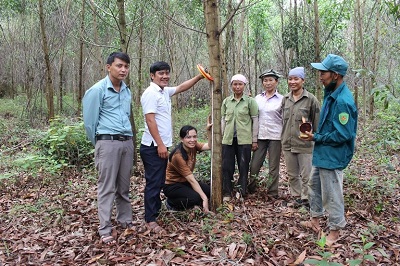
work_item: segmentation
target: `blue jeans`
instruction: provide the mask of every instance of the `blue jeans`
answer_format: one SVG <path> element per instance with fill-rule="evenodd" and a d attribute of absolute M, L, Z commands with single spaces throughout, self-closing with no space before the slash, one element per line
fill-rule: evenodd
<path fill-rule="evenodd" d="M 165 182 L 166 171 L 168 159 L 159 158 L 157 150 L 157 146 L 147 146 L 142 144 L 140 147 L 140 155 L 144 165 L 145 173 L 146 184 L 144 194 L 145 216 L 145 222 L 154 222 L 158 216 L 159 212 L 161 208 L 161 202 L 160 193 L 163 186 Z"/>
<path fill-rule="evenodd" d="M 343 170 L 332 170 L 314 167 L 309 181 L 309 196 L 311 217 L 319 217 L 323 216 L 325 210 L 329 214 L 328 223 L 330 230 L 338 230 L 345 227 L 346 223 L 344 212 L 343 182 Z"/>
<path fill-rule="evenodd" d="M 222 145 L 222 164 L 223 186 L 223 196 L 231 196 L 233 189 L 233 183 L 234 179 L 233 177 L 235 169 L 235 156 L 237 163 L 239 172 L 239 176 L 238 183 L 239 190 L 244 197 L 247 192 L 247 182 L 249 169 L 249 165 L 251 157 L 251 151 L 252 145 L 250 144 L 238 145 L 237 138 L 233 138 L 233 142 L 232 145 Z"/>

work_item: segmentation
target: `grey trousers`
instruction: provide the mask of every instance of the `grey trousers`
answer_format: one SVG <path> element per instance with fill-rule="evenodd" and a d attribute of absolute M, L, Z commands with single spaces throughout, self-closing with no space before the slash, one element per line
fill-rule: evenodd
<path fill-rule="evenodd" d="M 287 169 L 288 179 L 291 195 L 295 197 L 301 197 L 301 199 L 308 199 L 308 183 L 310 178 L 312 167 L 312 154 L 298 153 L 293 153 L 290 151 L 284 151 L 283 152 Z"/>
<path fill-rule="evenodd" d="M 311 176 L 309 182 L 309 189 L 310 211 L 311 217 L 322 217 L 325 211 L 329 214 L 328 219 L 328 225 L 331 230 L 339 230 L 345 227 L 346 223 L 344 208 L 343 183 L 343 170 L 332 170 L 314 167 L 313 166 Z"/>
<path fill-rule="evenodd" d="M 112 228 L 111 218 L 114 200 L 115 200 L 116 210 L 116 220 L 120 223 L 124 224 L 132 222 L 132 208 L 129 195 L 131 171 L 133 164 L 133 156 L 134 148 L 132 140 L 123 141 L 113 140 L 100 140 L 96 142 L 95 149 L 95 165 L 98 172 L 98 192 L 97 190 L 98 216 L 100 221 L 99 230 L 99 235 L 111 234 Z"/>
<path fill-rule="evenodd" d="M 249 189 L 255 189 L 256 185 L 256 179 L 262 166 L 268 152 L 269 177 L 272 179 L 272 183 L 270 185 L 268 189 L 268 195 L 273 196 L 278 196 L 279 176 L 280 161 L 281 151 L 281 140 L 261 140 L 259 139 L 257 143 L 259 148 L 253 152 L 250 168 L 250 176 Z"/>

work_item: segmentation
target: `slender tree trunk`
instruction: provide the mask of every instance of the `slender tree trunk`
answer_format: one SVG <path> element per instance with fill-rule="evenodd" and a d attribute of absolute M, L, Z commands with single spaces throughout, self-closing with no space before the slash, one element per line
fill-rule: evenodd
<path fill-rule="evenodd" d="M 314 34 L 315 54 L 315 62 L 320 62 L 321 58 L 320 53 L 320 43 L 319 24 L 319 13 L 317 0 L 314 0 Z M 319 84 L 319 72 L 315 71 L 316 96 L 320 102 L 322 98 L 321 87 Z"/>
<path fill-rule="evenodd" d="M 354 52 L 355 64 L 356 64 L 360 63 L 358 61 L 359 53 L 357 43 L 357 33 L 358 27 L 356 23 L 357 19 L 357 5 L 358 4 L 354 3 L 354 12 L 353 16 L 354 20 L 353 27 L 353 42 Z M 355 79 L 354 93 L 354 97 L 357 108 L 359 104 L 359 92 L 358 79 Z"/>
<path fill-rule="evenodd" d="M 222 163 L 221 153 L 222 155 L 221 123 L 220 125 L 221 117 L 221 105 L 222 101 L 221 86 L 221 77 L 220 68 L 221 70 L 220 43 L 219 21 L 220 17 L 219 12 L 218 0 L 204 0 L 204 8 L 209 56 L 210 63 L 209 64 L 209 70 L 214 79 L 212 91 L 212 103 L 213 137 L 212 144 L 213 142 L 212 155 L 212 174 L 211 178 L 212 182 L 211 190 L 211 207 L 214 212 L 221 204 L 222 202 L 222 171 L 221 167 Z"/>
<path fill-rule="evenodd" d="M 50 119 L 54 118 L 54 87 L 52 77 L 52 70 L 50 62 L 49 50 L 47 40 L 45 29 L 44 15 L 43 8 L 43 0 L 39 0 L 39 16 L 40 26 L 42 38 L 42 46 L 45 60 L 46 68 L 46 97 L 48 112 L 48 117 L 46 118 Z"/>
<path fill-rule="evenodd" d="M 376 9 L 375 26 L 375 30 L 373 48 L 373 52 L 371 66 L 371 70 L 373 73 L 371 80 L 370 92 L 375 86 L 376 88 L 376 74 L 378 67 L 379 62 L 378 57 L 378 48 L 380 31 L 381 9 L 381 0 L 377 0 L 376 2 L 376 6 L 375 11 Z M 371 120 L 374 119 L 374 96 L 369 93 L 370 97 L 369 103 L 370 117 Z"/>
<path fill-rule="evenodd" d="M 58 111 L 60 115 L 63 111 L 63 99 L 64 81 L 64 59 L 65 51 L 65 47 L 64 44 L 61 50 L 60 58 L 59 79 L 58 104 Z"/>
<path fill-rule="evenodd" d="M 83 87 L 83 58 L 84 40 L 84 36 L 85 16 L 85 0 L 82 0 L 81 18 L 80 27 L 80 33 L 79 54 L 79 67 L 78 80 L 79 78 L 78 85 L 77 100 L 78 104 L 77 113 L 79 116 L 81 112 L 81 104 L 83 97 L 84 91 L 85 91 Z"/>
<path fill-rule="evenodd" d="M 242 11 L 238 25 L 239 30 L 237 36 L 236 42 L 233 42 L 237 44 L 235 56 L 234 54 L 235 59 L 236 57 L 235 65 L 235 69 L 237 73 L 243 73 L 244 69 L 241 67 L 243 63 L 244 56 L 243 49 L 243 41 L 245 25 L 246 12 Z M 245 3 L 245 0 L 242 2 Z"/>
<path fill-rule="evenodd" d="M 285 13 L 284 6 L 284 1 L 282 0 L 280 2 L 280 12 L 281 32 L 283 32 L 284 28 L 284 22 L 285 20 L 284 15 L 285 17 L 284 11 Z M 288 73 L 288 67 L 287 58 L 286 49 L 283 48 L 282 54 L 283 56 L 282 60 L 283 68 L 284 73 Z M 282 35 L 281 37 L 283 37 Z"/>
<path fill-rule="evenodd" d="M 102 58 L 101 47 L 97 45 L 94 48 L 94 55 L 96 63 L 95 66 L 95 74 L 94 76 L 95 80 L 99 80 L 103 78 L 104 74 L 104 59 Z M 98 22 L 97 24 L 98 18 L 96 12 L 92 12 L 92 26 L 94 43 L 97 44 L 99 43 Z M 89 1 L 92 10 L 95 10 L 95 7 L 92 1 Z M 85 2 L 85 0 L 82 1 Z"/>
<path fill-rule="evenodd" d="M 138 87 L 136 90 L 135 99 L 134 103 L 138 106 L 140 106 L 140 97 L 142 89 L 144 83 L 142 77 L 142 70 L 143 44 L 143 37 L 144 23 L 139 23 L 139 31 L 138 36 L 139 40 L 138 45 L 138 68 L 137 75 L 138 83 Z M 141 3 L 139 9 L 140 7 L 140 18 L 143 18 L 144 14 L 143 9 L 143 3 Z"/>
<path fill-rule="evenodd" d="M 365 53 L 363 41 L 363 24 L 362 26 L 363 15 L 361 12 L 360 0 L 356 0 L 357 10 L 357 21 L 359 37 L 359 41 L 360 53 L 361 63 L 362 69 L 366 69 L 365 64 Z M 362 79 L 363 102 L 363 125 L 365 126 L 367 115 L 367 93 L 365 81 L 365 77 L 361 77 Z"/>
<path fill-rule="evenodd" d="M 120 34 L 120 42 L 121 50 L 126 53 L 128 54 L 127 29 L 126 25 L 125 12 L 125 4 L 124 0 L 117 0 L 118 14 L 118 19 Z M 134 115 L 132 101 L 130 106 L 131 112 L 130 120 L 133 134 L 132 142 L 137 149 L 137 133 Z M 133 165 L 134 169 L 137 169 L 137 165 L 138 159 L 137 152 L 134 152 L 134 159 Z M 125 80 L 126 83 L 129 88 L 130 84 L 130 77 L 129 73 Z"/>

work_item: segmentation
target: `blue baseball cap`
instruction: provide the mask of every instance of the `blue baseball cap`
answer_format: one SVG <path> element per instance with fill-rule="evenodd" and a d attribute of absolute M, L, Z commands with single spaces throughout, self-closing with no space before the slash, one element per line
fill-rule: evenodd
<path fill-rule="evenodd" d="M 318 70 L 327 71 L 331 71 L 339 74 L 343 76 L 345 76 L 346 73 L 348 68 L 348 63 L 341 57 L 337 55 L 333 54 L 328 54 L 328 56 L 321 62 L 323 63 L 311 63 L 312 67 Z"/>

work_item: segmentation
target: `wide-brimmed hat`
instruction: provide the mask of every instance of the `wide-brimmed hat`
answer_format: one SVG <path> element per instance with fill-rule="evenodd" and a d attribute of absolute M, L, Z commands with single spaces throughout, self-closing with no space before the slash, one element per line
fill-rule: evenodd
<path fill-rule="evenodd" d="M 339 74 L 343 76 L 345 76 L 346 73 L 348 68 L 348 63 L 340 56 L 333 54 L 328 54 L 328 56 L 320 63 L 311 63 L 312 67 L 319 70 L 326 71 L 331 71 Z"/>
<path fill-rule="evenodd" d="M 283 76 L 280 73 L 272 69 L 268 69 L 264 71 L 259 77 L 261 79 L 262 79 L 267 76 L 272 76 L 277 78 L 281 78 Z"/>

